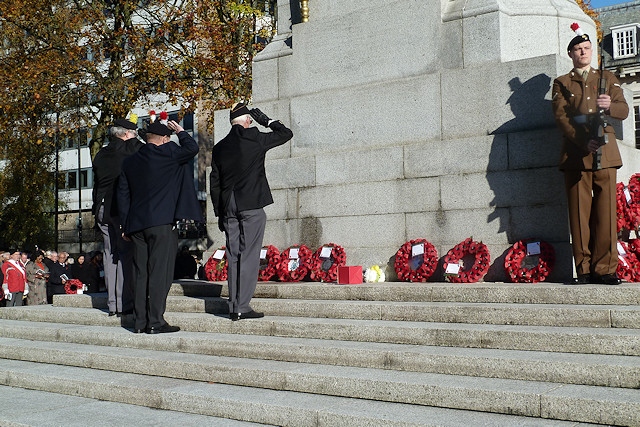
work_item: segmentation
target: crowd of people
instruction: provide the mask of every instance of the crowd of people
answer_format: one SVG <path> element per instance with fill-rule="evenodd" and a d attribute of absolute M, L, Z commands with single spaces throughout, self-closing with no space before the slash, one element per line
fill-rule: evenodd
<path fill-rule="evenodd" d="M 0 252 L 0 260 L 1 264 L 0 275 L 3 291 L 0 301 L 0 306 L 14 306 L 52 304 L 54 294 L 66 294 L 65 283 L 72 279 L 79 279 L 87 288 L 87 293 L 105 291 L 103 256 L 101 251 L 95 251 L 88 254 L 80 254 L 74 259 L 65 251 L 58 252 L 53 250 L 28 252 L 17 249 Z"/>

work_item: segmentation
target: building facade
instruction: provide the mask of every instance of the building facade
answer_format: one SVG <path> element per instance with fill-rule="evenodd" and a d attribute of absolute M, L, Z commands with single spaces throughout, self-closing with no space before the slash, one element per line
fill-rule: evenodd
<path fill-rule="evenodd" d="M 604 66 L 618 77 L 622 87 L 629 90 L 633 97 L 634 130 L 636 148 L 640 148 L 640 0 L 637 0 L 616 5 L 596 9 L 603 33 L 602 49 L 604 57 Z"/>

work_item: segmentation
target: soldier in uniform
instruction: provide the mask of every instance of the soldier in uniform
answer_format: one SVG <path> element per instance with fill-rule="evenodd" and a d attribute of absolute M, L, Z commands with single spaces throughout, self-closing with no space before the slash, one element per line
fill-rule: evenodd
<path fill-rule="evenodd" d="M 577 276 L 571 283 L 576 284 L 594 283 L 616 285 L 620 283 L 616 273 L 618 263 L 616 217 L 616 170 L 623 166 L 613 126 L 605 126 L 602 138 L 594 133 L 594 119 L 602 115 L 606 122 L 606 116 L 621 120 L 627 117 L 629 109 L 617 78 L 605 69 L 602 75 L 590 66 L 593 54 L 591 39 L 574 24 L 573 28 L 578 35 L 572 39 L 568 46 L 568 55 L 572 59 L 574 68 L 570 72 L 555 79 L 552 92 L 552 107 L 556 122 L 563 135 L 560 169 L 564 174 L 568 205 L 572 246 Z M 600 78 L 606 79 L 605 94 L 598 94 Z"/>

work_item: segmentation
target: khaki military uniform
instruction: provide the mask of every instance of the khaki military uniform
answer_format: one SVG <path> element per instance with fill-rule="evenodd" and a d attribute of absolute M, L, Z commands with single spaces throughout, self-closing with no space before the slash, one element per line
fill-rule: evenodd
<path fill-rule="evenodd" d="M 622 162 L 613 127 L 609 125 L 605 130 L 608 136 L 608 143 L 601 148 L 601 169 L 595 170 L 594 156 L 587 148 L 589 140 L 593 139 L 588 122 L 590 115 L 599 114 L 596 103 L 600 74 L 598 70 L 590 69 L 586 81 L 580 73 L 575 70 L 554 80 L 552 96 L 552 106 L 556 122 L 563 134 L 563 144 L 559 168 L 564 172 L 568 203 L 573 252 L 577 275 L 594 274 L 599 276 L 615 273 L 618 264 L 616 218 L 616 170 L 622 166 Z M 607 80 L 607 93 L 611 98 L 611 106 L 606 115 L 621 120 L 627 117 L 629 109 L 617 78 L 610 72 L 604 70 L 604 76 Z"/>

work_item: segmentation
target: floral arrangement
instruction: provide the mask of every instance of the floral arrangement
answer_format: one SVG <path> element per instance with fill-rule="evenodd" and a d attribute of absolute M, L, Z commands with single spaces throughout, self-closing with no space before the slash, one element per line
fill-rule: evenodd
<path fill-rule="evenodd" d="M 205 264 L 204 268 L 206 277 L 208 281 L 222 281 L 227 280 L 228 276 L 228 269 L 226 253 L 226 247 L 222 246 L 211 255 Z M 218 258 L 215 257 L 217 252 L 219 255 L 219 251 L 225 251 L 221 259 L 218 254 Z"/>
<path fill-rule="evenodd" d="M 374 265 L 366 270 L 364 274 L 364 278 L 365 282 L 370 283 L 384 282 L 386 280 L 386 276 L 384 272 L 379 265 Z"/>
<path fill-rule="evenodd" d="M 76 279 L 71 279 L 66 281 L 64 286 L 66 294 L 78 294 L 79 292 L 84 290 L 84 286 L 82 282 L 80 280 Z"/>
<path fill-rule="evenodd" d="M 395 256 L 394 268 L 399 279 L 414 282 L 425 282 L 432 276 L 436 269 L 438 260 L 437 250 L 431 243 L 424 239 L 415 239 L 406 242 L 400 247 Z"/>
<path fill-rule="evenodd" d="M 529 254 L 528 243 L 536 242 L 531 240 L 518 240 L 508 251 L 505 258 L 504 268 L 506 273 L 514 283 L 536 283 L 544 281 L 554 268 L 555 262 L 555 252 L 553 246 L 548 243 L 543 241 L 539 241 L 539 253 L 535 254 Z M 531 261 L 537 258 L 535 265 L 531 265 Z"/>
<path fill-rule="evenodd" d="M 286 282 L 295 282 L 303 280 L 309 274 L 309 267 L 312 256 L 311 250 L 306 245 L 293 245 L 281 253 L 279 262 L 278 264 L 277 273 L 280 280 Z M 291 255 L 295 252 L 297 252 L 297 257 Z"/>
<path fill-rule="evenodd" d="M 323 282 L 333 282 L 337 280 L 337 267 L 346 265 L 346 256 L 344 248 L 339 245 L 333 243 L 329 243 L 318 248 L 311 258 L 309 265 L 311 280 Z"/>
<path fill-rule="evenodd" d="M 636 173 L 631 176 L 629 181 L 628 188 L 631 195 L 633 201 L 637 203 L 640 203 L 640 173 Z"/>
<path fill-rule="evenodd" d="M 636 252 L 638 248 L 637 243 L 634 239 L 631 244 L 623 241 L 618 241 L 618 264 L 616 272 L 618 277 L 622 280 L 628 282 L 636 282 L 640 281 L 640 260 L 639 260 Z"/>
<path fill-rule="evenodd" d="M 472 238 L 468 238 L 450 250 L 444 258 L 445 280 L 454 283 L 473 283 L 478 281 L 488 272 L 490 265 L 490 255 L 487 246 L 480 242 L 475 242 Z M 473 263 L 468 267 L 464 259 L 469 257 L 473 257 Z M 454 273 L 448 273 L 450 264 L 455 269 L 459 269 Z M 464 261 L 464 265 L 460 264 Z"/>
<path fill-rule="evenodd" d="M 626 187 L 623 183 L 618 182 L 616 186 L 616 216 L 617 230 L 619 233 L 622 229 L 633 230 L 637 230 L 640 225 L 640 192 L 631 191 L 630 187 Z M 632 183 L 634 180 L 632 177 Z"/>
<path fill-rule="evenodd" d="M 269 245 L 262 248 L 262 250 L 266 250 L 266 257 L 261 260 L 260 268 L 259 273 L 258 280 L 263 281 L 269 281 L 276 275 L 279 261 L 280 261 L 280 252 L 274 245 Z"/>

